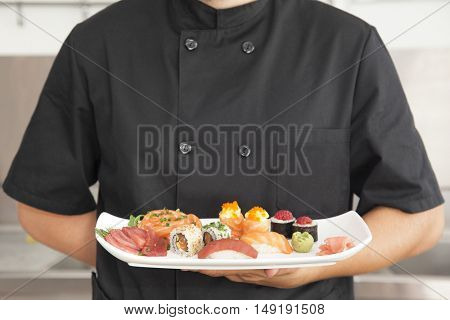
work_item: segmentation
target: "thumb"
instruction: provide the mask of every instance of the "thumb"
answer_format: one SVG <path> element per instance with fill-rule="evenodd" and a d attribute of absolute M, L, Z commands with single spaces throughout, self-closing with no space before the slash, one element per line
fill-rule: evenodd
<path fill-rule="evenodd" d="M 264 270 L 267 277 L 270 278 L 274 277 L 277 273 L 278 275 L 279 269 L 267 269 L 265 270 Z"/>

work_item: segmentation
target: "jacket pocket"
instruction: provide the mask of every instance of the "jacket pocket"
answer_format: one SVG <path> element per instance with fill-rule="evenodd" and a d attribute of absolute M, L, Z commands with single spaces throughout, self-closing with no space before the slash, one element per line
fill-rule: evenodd
<path fill-rule="evenodd" d="M 92 299 L 95 300 L 108 300 L 110 299 L 105 293 L 101 287 L 96 274 L 97 273 L 93 272 L 91 274 L 92 295 Z"/>
<path fill-rule="evenodd" d="M 291 211 L 296 215 L 308 215 L 315 219 L 335 216 L 348 210 L 350 202 L 350 129 L 344 129 L 312 128 L 301 146 L 280 146 L 276 151 L 287 157 L 277 176 L 276 200 L 278 209 L 286 209 Z"/>

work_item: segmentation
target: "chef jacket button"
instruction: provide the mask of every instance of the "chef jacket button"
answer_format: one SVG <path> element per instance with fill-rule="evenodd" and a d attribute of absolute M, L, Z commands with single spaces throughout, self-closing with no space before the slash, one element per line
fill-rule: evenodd
<path fill-rule="evenodd" d="M 251 151 L 250 147 L 246 145 L 243 145 L 239 147 L 239 154 L 243 157 L 248 157 L 250 155 Z"/>
<path fill-rule="evenodd" d="M 247 53 L 248 54 L 252 53 L 254 51 L 255 47 L 253 43 L 249 41 L 246 41 L 242 43 L 242 48 L 243 52 Z"/>
<path fill-rule="evenodd" d="M 187 38 L 185 41 L 185 47 L 190 51 L 195 50 L 198 46 L 198 42 L 195 40 L 191 38 Z"/>
<path fill-rule="evenodd" d="M 192 146 L 190 144 L 183 142 L 181 142 L 179 146 L 179 149 L 182 154 L 187 154 L 192 151 Z"/>

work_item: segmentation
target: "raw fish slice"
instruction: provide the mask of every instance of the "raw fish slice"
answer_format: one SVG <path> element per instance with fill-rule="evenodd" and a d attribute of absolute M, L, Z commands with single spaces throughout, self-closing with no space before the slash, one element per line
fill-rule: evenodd
<path fill-rule="evenodd" d="M 137 255 L 139 252 L 139 251 L 123 245 L 112 236 L 111 234 L 107 234 L 104 239 L 109 243 L 115 247 L 124 251 Z"/>
<path fill-rule="evenodd" d="M 123 227 L 122 230 L 125 234 L 126 232 L 124 231 L 130 231 L 134 233 L 143 238 L 145 238 L 147 237 L 147 233 L 146 230 L 141 229 L 137 227 Z"/>
<path fill-rule="evenodd" d="M 247 233 L 242 236 L 241 240 L 251 245 L 262 245 L 260 244 L 266 245 L 270 247 L 276 248 L 281 253 L 289 254 L 293 252 L 293 250 L 287 239 L 282 235 L 278 233 L 274 232 L 250 232 L 252 233 Z"/>
<path fill-rule="evenodd" d="M 151 229 L 150 228 L 147 232 L 147 238 L 144 246 L 141 251 L 143 255 L 150 256 L 166 256 L 167 254 L 168 239 L 157 236 L 156 232 Z"/>
<path fill-rule="evenodd" d="M 270 230 L 270 221 L 269 219 L 265 219 L 262 221 L 256 221 L 248 219 L 245 219 L 242 223 L 242 228 L 243 234 L 247 233 L 256 232 L 269 232 Z"/>
<path fill-rule="evenodd" d="M 111 234 L 113 238 L 121 244 L 121 245 L 126 246 L 130 248 L 135 250 L 139 250 L 135 243 L 120 230 L 118 229 L 114 229 L 110 230 L 109 234 Z"/>
<path fill-rule="evenodd" d="M 251 258 L 255 258 L 258 256 L 258 252 L 250 245 L 241 240 L 231 239 L 222 239 L 210 242 L 202 249 L 198 253 L 198 259 L 205 259 L 209 257 L 213 254 L 222 251 L 231 251 L 242 254 L 246 256 Z"/>
<path fill-rule="evenodd" d="M 123 229 L 122 227 L 122 232 L 132 240 L 139 249 L 143 248 L 146 242 L 147 234 L 145 231 L 136 227 L 124 227 Z"/>

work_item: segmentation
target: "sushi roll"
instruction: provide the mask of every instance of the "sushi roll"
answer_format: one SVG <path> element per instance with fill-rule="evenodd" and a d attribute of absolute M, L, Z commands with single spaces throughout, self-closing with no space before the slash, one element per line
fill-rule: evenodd
<path fill-rule="evenodd" d="M 242 228 L 243 234 L 251 232 L 270 232 L 270 223 L 269 214 L 263 208 L 259 207 L 254 207 L 246 213 Z"/>
<path fill-rule="evenodd" d="M 293 252 L 293 249 L 286 238 L 282 235 L 278 233 L 274 232 L 250 232 L 252 233 L 247 233 L 242 236 L 241 239 L 243 241 L 255 248 L 259 253 L 280 253 L 289 254 Z"/>
<path fill-rule="evenodd" d="M 258 252 L 250 245 L 243 241 L 234 239 L 223 239 L 210 242 L 198 253 L 198 259 L 254 259 L 258 257 Z"/>
<path fill-rule="evenodd" d="M 171 231 L 169 236 L 170 242 L 170 250 L 175 253 L 183 256 L 190 257 L 195 255 L 201 250 L 203 246 L 202 233 L 201 229 L 191 224 L 189 225 L 185 225 L 175 228 Z"/>
<path fill-rule="evenodd" d="M 276 212 L 274 216 L 270 219 L 271 221 L 271 231 L 279 233 L 283 235 L 288 238 L 292 238 L 292 225 L 295 221 L 295 219 L 293 215 L 290 211 L 285 210 L 281 210 L 277 212 Z"/>
<path fill-rule="evenodd" d="M 231 237 L 231 229 L 226 225 L 220 222 L 213 222 L 211 223 L 206 225 L 202 227 L 203 237 L 202 237 L 204 245 L 206 245 L 210 242 L 217 240 L 229 238 Z"/>
<path fill-rule="evenodd" d="M 244 217 L 241 212 L 241 210 L 236 200 L 235 202 L 229 203 L 225 203 L 222 205 L 222 209 L 219 215 L 220 222 L 226 225 L 231 229 L 233 238 L 239 238 L 242 233 L 242 222 L 244 221 Z"/>
<path fill-rule="evenodd" d="M 302 216 L 298 218 L 297 218 L 295 222 L 293 223 L 292 228 L 292 233 L 297 232 L 303 233 L 304 232 L 308 232 L 313 238 L 315 243 L 316 242 L 318 241 L 318 227 L 316 222 L 309 217 L 307 216 Z"/>

